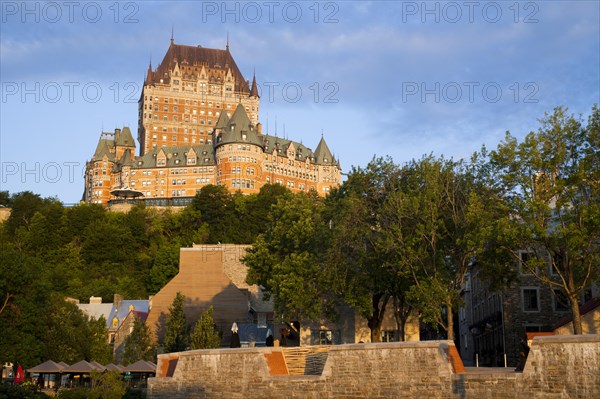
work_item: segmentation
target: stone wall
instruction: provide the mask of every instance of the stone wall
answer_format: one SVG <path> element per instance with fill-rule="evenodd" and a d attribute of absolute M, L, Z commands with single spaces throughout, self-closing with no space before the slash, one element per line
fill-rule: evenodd
<path fill-rule="evenodd" d="M 318 375 L 286 375 L 286 348 L 263 348 L 200 350 L 159 356 L 157 378 L 149 379 L 148 398 L 262 398 L 469 398 L 587 398 L 600 397 L 600 336 L 565 336 L 535 338 L 524 373 L 516 373 L 506 369 L 501 372 L 490 368 L 488 373 L 481 369 L 463 371 L 462 364 L 452 341 L 435 341 L 342 345 L 328 347 L 322 373 Z"/>

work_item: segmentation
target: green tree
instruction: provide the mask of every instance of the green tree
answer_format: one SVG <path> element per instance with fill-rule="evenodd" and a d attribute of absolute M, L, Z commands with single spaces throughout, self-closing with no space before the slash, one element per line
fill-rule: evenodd
<path fill-rule="evenodd" d="M 325 280 L 326 276 L 323 272 L 325 251 L 327 247 L 329 231 L 323 217 L 323 200 L 313 193 L 303 193 L 293 194 L 289 193 L 278 200 L 269 217 L 269 226 L 264 234 L 259 235 L 256 241 L 242 261 L 249 267 L 247 278 L 248 284 L 258 284 L 262 286 L 267 299 L 273 297 L 277 313 L 288 320 L 317 320 L 331 311 L 333 303 L 329 287 Z"/>
<path fill-rule="evenodd" d="M 44 333 L 41 339 L 45 343 L 42 358 L 62 361 L 71 364 L 83 359 L 89 361 L 96 361 L 105 364 L 113 361 L 112 352 L 107 341 L 108 333 L 106 326 L 106 320 L 102 317 L 98 320 L 90 318 L 82 313 L 75 304 L 65 301 L 63 297 L 54 294 L 50 297 L 44 327 Z"/>
<path fill-rule="evenodd" d="M 15 234 L 18 227 L 27 226 L 36 211 L 40 210 L 43 206 L 45 202 L 40 196 L 29 191 L 17 193 L 12 195 L 10 200 L 11 204 L 11 214 L 4 224 L 4 227 L 9 234 Z"/>
<path fill-rule="evenodd" d="M 381 327 L 387 306 L 393 294 L 397 276 L 391 273 L 387 260 L 388 253 L 382 245 L 384 237 L 379 219 L 379 214 L 388 196 L 393 192 L 399 176 L 399 169 L 390 158 L 375 158 L 364 168 L 354 168 L 338 191 L 333 193 L 330 197 L 329 225 L 332 230 L 332 242 L 327 255 L 327 266 L 325 270 L 334 292 L 366 319 L 371 332 L 371 342 L 381 342 Z"/>
<path fill-rule="evenodd" d="M 202 312 L 194 327 L 193 331 L 190 338 L 190 349 L 207 349 L 218 348 L 220 347 L 221 339 L 220 335 L 215 326 L 213 318 L 213 308 L 211 305 L 209 308 Z"/>
<path fill-rule="evenodd" d="M 10 206 L 11 202 L 11 200 L 9 192 L 7 191 L 2 190 L 1 192 L 0 190 L 0 206 Z"/>
<path fill-rule="evenodd" d="M 157 250 L 152 267 L 146 278 L 146 286 L 149 293 L 153 294 L 157 292 L 169 282 L 179 271 L 179 255 L 180 245 L 175 243 L 170 245 L 164 245 Z"/>
<path fill-rule="evenodd" d="M 121 364 L 126 365 L 133 363 L 139 360 L 153 360 L 155 356 L 156 351 L 151 338 L 149 329 L 143 321 L 136 316 L 134 319 L 133 329 L 130 335 L 125 339 L 124 346 L 123 356 L 121 360 Z"/>
<path fill-rule="evenodd" d="M 165 326 L 166 330 L 163 342 L 164 352 L 177 352 L 187 350 L 189 340 L 185 314 L 184 309 L 185 296 L 179 292 L 178 292 L 173 302 L 169 308 L 169 314 L 166 319 Z"/>
<path fill-rule="evenodd" d="M 543 283 L 553 288 L 562 290 L 570 301 L 575 335 L 583 333 L 579 308 L 581 295 L 598 276 L 600 260 L 599 252 L 600 232 L 600 186 L 599 152 L 600 111 L 595 104 L 586 127 L 580 119 L 568 114 L 565 108 L 557 107 L 552 114 L 546 113 L 537 132 L 530 132 L 521 143 L 507 132 L 505 139 L 490 155 L 490 160 L 510 210 L 510 215 L 504 219 L 505 235 L 513 239 L 512 255 L 516 263 L 520 261 L 519 250 L 527 250 L 534 254 L 523 266 Z"/>
<path fill-rule="evenodd" d="M 225 186 L 219 185 L 205 185 L 192 200 L 191 208 L 199 212 L 202 221 L 208 225 L 209 233 L 207 242 L 213 244 L 220 243 L 232 243 L 236 242 L 237 233 L 240 229 L 240 222 L 237 216 L 233 197 Z"/>

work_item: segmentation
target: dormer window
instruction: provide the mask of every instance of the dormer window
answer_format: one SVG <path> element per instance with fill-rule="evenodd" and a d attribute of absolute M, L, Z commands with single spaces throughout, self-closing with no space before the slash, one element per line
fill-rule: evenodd
<path fill-rule="evenodd" d="M 247 136 L 244 132 L 242 135 L 242 140 L 246 140 L 247 138 Z"/>

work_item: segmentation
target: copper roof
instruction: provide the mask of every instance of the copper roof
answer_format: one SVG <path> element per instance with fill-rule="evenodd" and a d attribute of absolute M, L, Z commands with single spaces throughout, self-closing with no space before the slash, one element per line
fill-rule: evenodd
<path fill-rule="evenodd" d="M 189 66 L 192 67 L 194 75 L 198 74 L 204 65 L 209 79 L 218 77 L 215 72 L 220 71 L 225 75 L 230 68 L 235 81 L 235 92 L 249 93 L 250 89 L 248 83 L 244 78 L 228 49 L 223 50 L 207 48 L 200 46 L 190 46 L 171 43 L 162 61 L 149 79 L 147 76 L 146 84 L 160 81 L 162 78 L 164 83 L 168 83 L 170 78 L 169 71 L 173 69 L 177 62 L 180 68 Z M 181 74 L 186 75 L 184 70 Z"/>

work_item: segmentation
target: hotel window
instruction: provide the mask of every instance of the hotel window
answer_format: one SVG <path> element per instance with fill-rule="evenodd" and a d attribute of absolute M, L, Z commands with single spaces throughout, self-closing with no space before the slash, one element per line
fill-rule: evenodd
<path fill-rule="evenodd" d="M 539 288 L 523 288 L 522 291 L 523 307 L 523 311 L 528 312 L 540 312 L 539 305 Z"/>

